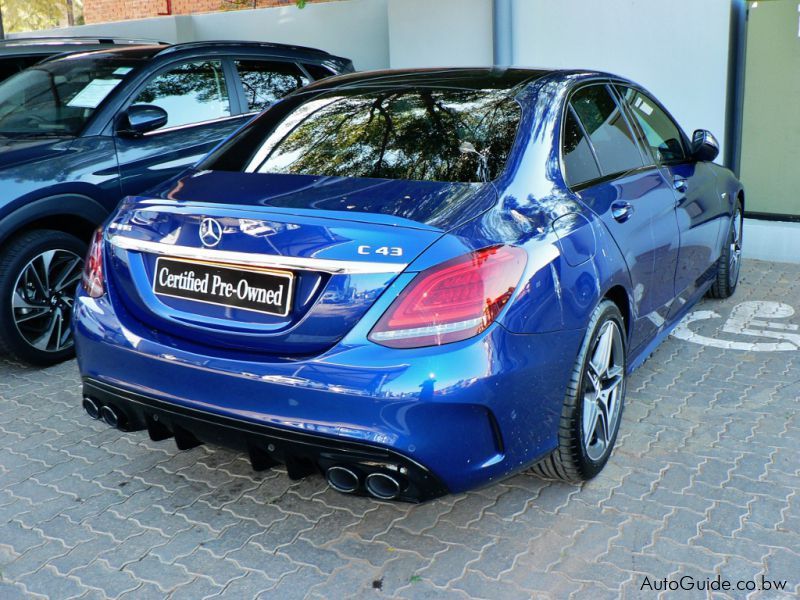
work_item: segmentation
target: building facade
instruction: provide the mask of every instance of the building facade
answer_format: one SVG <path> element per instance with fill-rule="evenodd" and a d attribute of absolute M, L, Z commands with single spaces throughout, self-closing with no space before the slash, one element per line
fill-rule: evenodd
<path fill-rule="evenodd" d="M 140 19 L 161 16 L 194 14 L 221 11 L 278 7 L 296 4 L 296 0 L 84 0 L 83 5 L 84 20 L 87 24 Z M 306 0 L 310 2 L 331 1 L 329 0 Z"/>

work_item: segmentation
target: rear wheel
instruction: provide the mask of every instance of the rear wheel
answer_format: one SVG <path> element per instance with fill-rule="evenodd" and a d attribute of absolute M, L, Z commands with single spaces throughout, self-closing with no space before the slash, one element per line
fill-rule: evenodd
<path fill-rule="evenodd" d="M 718 260 L 716 279 L 709 290 L 708 295 L 713 298 L 722 299 L 732 296 L 737 287 L 741 264 L 742 250 L 743 216 L 741 203 L 738 202 L 729 230 L 727 241 Z"/>
<path fill-rule="evenodd" d="M 599 473 L 607 462 L 615 443 L 621 419 L 624 400 L 626 379 L 626 355 L 624 322 L 620 311 L 613 302 L 604 299 L 592 314 L 585 338 L 575 364 L 562 409 L 556 451 L 532 468 L 534 472 L 544 476 L 574 482 L 590 479 Z"/>
<path fill-rule="evenodd" d="M 71 325 L 75 290 L 80 280 L 86 248 L 86 244 L 72 235 L 52 230 L 36 230 L 19 235 L 7 244 L 0 258 L 0 351 L 4 351 L 21 361 L 39 365 L 49 365 L 71 358 L 74 353 Z"/>

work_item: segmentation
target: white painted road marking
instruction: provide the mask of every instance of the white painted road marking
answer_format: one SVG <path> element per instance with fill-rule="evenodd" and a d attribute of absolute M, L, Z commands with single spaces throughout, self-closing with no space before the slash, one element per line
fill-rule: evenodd
<path fill-rule="evenodd" d="M 795 314 L 794 308 L 787 304 L 769 301 L 747 301 L 739 304 L 733 308 L 730 316 L 721 329 L 722 333 L 774 339 L 780 341 L 774 342 L 750 342 L 734 341 L 700 335 L 690 328 L 691 323 L 705 320 L 723 318 L 718 313 L 708 310 L 698 310 L 687 315 L 671 334 L 678 339 L 716 348 L 759 352 L 794 351 L 800 350 L 800 333 L 793 333 L 799 330 L 800 326 L 790 323 L 773 321 L 773 319 L 788 319 Z"/>

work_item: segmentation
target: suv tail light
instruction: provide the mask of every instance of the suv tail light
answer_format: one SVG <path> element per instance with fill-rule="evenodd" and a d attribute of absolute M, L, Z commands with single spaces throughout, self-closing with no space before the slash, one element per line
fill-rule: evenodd
<path fill-rule="evenodd" d="M 89 296 L 93 298 L 98 298 L 105 294 L 103 267 L 103 254 L 102 250 L 103 234 L 102 229 L 98 229 L 94 233 L 86 258 L 83 272 L 81 282 L 84 289 Z"/>
<path fill-rule="evenodd" d="M 392 348 L 410 348 L 439 345 L 463 340 L 482 332 L 493 322 L 513 293 L 521 278 L 526 264 L 526 252 L 520 248 L 509 246 L 500 246 L 483 249 L 451 260 L 419 273 L 393 302 L 369 334 L 369 340 Z"/>

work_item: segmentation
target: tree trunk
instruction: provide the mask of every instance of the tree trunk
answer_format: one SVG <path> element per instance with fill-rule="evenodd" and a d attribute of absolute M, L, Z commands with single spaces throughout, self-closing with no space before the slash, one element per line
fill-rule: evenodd
<path fill-rule="evenodd" d="M 2 8 L 0 5 L 0 40 L 4 39 L 5 37 L 2 14 Z"/>
<path fill-rule="evenodd" d="M 74 26 L 75 22 L 74 21 L 74 13 L 73 0 L 66 0 L 66 4 L 67 20 L 68 26 Z"/>

